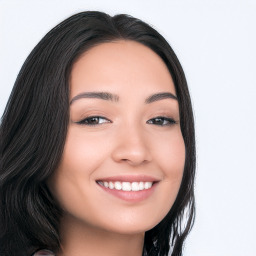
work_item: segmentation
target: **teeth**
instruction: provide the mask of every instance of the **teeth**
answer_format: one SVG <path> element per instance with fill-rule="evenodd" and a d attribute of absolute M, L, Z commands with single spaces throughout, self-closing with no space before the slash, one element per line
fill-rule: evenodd
<path fill-rule="evenodd" d="M 152 184 L 152 182 L 145 182 L 144 188 L 147 189 L 151 188 Z"/>
<path fill-rule="evenodd" d="M 108 182 L 104 182 L 103 184 L 107 189 L 109 185 Z"/>
<path fill-rule="evenodd" d="M 98 183 L 103 186 L 110 189 L 122 190 L 123 191 L 138 191 L 151 188 L 153 184 L 153 182 L 141 182 L 143 181 L 137 182 L 122 182 L 118 181 L 114 182 L 109 181 L 111 182 L 103 181 L 105 182 L 99 181 Z"/>
<path fill-rule="evenodd" d="M 144 183 L 143 182 L 139 182 L 139 190 L 143 190 L 144 188 Z"/>
<path fill-rule="evenodd" d="M 139 183 L 137 182 L 132 182 L 131 187 L 132 191 L 139 191 L 140 190 L 139 185 Z M 142 181 L 142 183 L 143 183 L 143 182 Z"/>
<path fill-rule="evenodd" d="M 114 183 L 110 182 L 109 181 L 108 186 L 110 189 L 114 189 Z M 104 183 L 103 182 L 103 184 L 104 184 Z"/>
<path fill-rule="evenodd" d="M 114 188 L 118 190 L 121 190 L 122 189 L 122 185 L 121 182 L 115 182 L 114 184 Z"/>

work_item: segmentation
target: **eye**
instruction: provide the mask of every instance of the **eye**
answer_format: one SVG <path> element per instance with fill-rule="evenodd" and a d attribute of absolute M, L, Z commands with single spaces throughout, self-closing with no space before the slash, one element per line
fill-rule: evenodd
<path fill-rule="evenodd" d="M 161 126 L 169 126 L 177 123 L 174 119 L 166 117 L 158 116 L 160 117 L 156 117 L 151 119 L 146 122 L 149 124 L 151 124 Z"/>
<path fill-rule="evenodd" d="M 104 117 L 100 116 L 90 116 L 92 117 L 88 117 L 80 121 L 76 122 L 77 124 L 84 125 L 92 126 L 96 125 L 100 125 L 106 123 L 110 123 L 111 121 Z"/>

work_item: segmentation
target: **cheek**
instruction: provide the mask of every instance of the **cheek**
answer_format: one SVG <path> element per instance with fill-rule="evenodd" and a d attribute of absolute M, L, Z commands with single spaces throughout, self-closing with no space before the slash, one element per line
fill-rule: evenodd
<path fill-rule="evenodd" d="M 72 173 L 72 176 L 81 175 L 85 175 L 88 179 L 93 171 L 99 166 L 100 166 L 102 162 L 105 158 L 104 156 L 108 154 L 109 147 L 107 141 L 102 140 L 98 137 L 93 134 L 86 134 L 85 132 L 72 128 L 68 133 L 64 150 L 62 160 L 62 165 Z"/>
<path fill-rule="evenodd" d="M 157 146 L 158 150 L 154 152 L 158 161 L 159 168 L 161 169 L 163 174 L 162 188 L 161 194 L 162 196 L 158 198 L 159 205 L 163 206 L 158 208 L 163 210 L 157 214 L 162 214 L 162 218 L 168 213 L 172 206 L 175 200 L 178 193 L 183 175 L 184 170 L 185 158 L 185 146 L 181 131 L 174 136 L 171 136 L 162 141 L 162 143 Z M 170 143 L 165 143 L 168 141 Z"/>
<path fill-rule="evenodd" d="M 75 129 L 70 129 L 68 132 L 62 158 L 58 167 L 54 174 L 49 181 L 49 186 L 52 192 L 63 208 L 67 210 L 70 208 L 77 206 L 81 207 L 81 203 L 80 199 L 89 200 L 91 188 L 95 186 L 95 181 L 92 177 L 94 171 L 103 163 L 108 148 L 106 144 L 92 135 L 86 137 L 84 133 Z"/>
<path fill-rule="evenodd" d="M 162 139 L 157 141 L 157 146 L 155 142 L 155 147 L 153 149 L 155 157 L 160 168 L 163 172 L 165 178 L 173 178 L 175 182 L 175 178 L 180 179 L 182 178 L 185 161 L 185 146 L 183 138 L 180 130 L 177 130 L 176 132 L 167 136 L 162 138 Z"/>
<path fill-rule="evenodd" d="M 185 146 L 183 138 L 181 132 L 180 132 L 179 136 L 172 137 L 170 144 L 166 146 L 165 151 L 165 159 L 161 160 L 162 166 L 163 171 L 164 169 L 165 179 L 167 183 L 168 181 L 170 193 L 176 198 L 181 182 L 184 170 L 185 160 Z"/>

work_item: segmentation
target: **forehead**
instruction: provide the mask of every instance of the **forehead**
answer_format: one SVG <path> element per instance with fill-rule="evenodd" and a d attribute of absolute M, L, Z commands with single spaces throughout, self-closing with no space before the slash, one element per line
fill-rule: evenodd
<path fill-rule="evenodd" d="M 151 90 L 169 91 L 175 94 L 175 90 L 171 75 L 167 67 L 161 58 L 152 50 L 146 46 L 137 42 L 128 40 L 121 40 L 117 41 L 104 43 L 98 45 L 85 52 L 74 64 L 71 73 L 71 96 L 87 89 L 91 91 L 97 89 L 98 85 L 102 91 L 108 91 L 116 87 L 116 90 L 123 89 L 127 86 L 131 89 L 139 90 L 137 89 L 143 85 L 144 85 L 146 90 Z"/>

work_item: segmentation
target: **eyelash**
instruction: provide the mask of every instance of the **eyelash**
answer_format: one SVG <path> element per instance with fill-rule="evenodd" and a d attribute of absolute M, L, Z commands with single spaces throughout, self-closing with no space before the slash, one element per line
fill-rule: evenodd
<path fill-rule="evenodd" d="M 172 118 L 171 118 L 160 116 L 157 117 L 153 118 L 147 121 L 148 124 L 151 124 L 161 126 L 170 126 L 178 123 Z M 159 122 L 160 120 L 161 124 L 153 123 L 152 120 L 156 120 L 154 121 Z M 169 123 L 166 123 L 167 122 Z"/>
<path fill-rule="evenodd" d="M 77 123 L 77 124 L 91 126 L 102 125 L 104 123 L 110 123 L 112 122 L 108 119 L 104 117 L 100 116 L 90 116 L 92 117 L 88 117 L 78 122 Z M 89 121 L 98 120 L 98 122 L 101 118 L 102 120 L 104 119 L 105 121 L 101 123 L 89 123 Z"/>
<path fill-rule="evenodd" d="M 100 116 L 90 116 L 92 117 L 88 117 L 78 122 L 76 122 L 77 124 L 82 125 L 92 126 L 101 125 L 104 123 L 112 123 L 110 120 L 104 117 Z M 151 119 L 147 121 L 147 124 L 151 124 L 159 126 L 170 126 L 177 123 L 174 119 L 166 117 L 161 116 L 157 116 L 157 117 Z M 99 123 L 99 120 L 106 120 L 103 122 Z M 92 121 L 95 123 L 90 123 L 88 122 Z M 97 123 L 94 122 L 97 120 Z M 160 121 L 161 124 L 159 124 Z M 157 123 L 158 122 L 158 125 Z"/>

